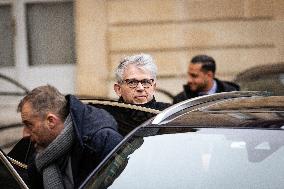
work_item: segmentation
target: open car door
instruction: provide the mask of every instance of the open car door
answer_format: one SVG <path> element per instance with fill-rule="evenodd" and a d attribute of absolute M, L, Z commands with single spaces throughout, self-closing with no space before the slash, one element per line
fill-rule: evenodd
<path fill-rule="evenodd" d="M 16 189 L 20 188 L 24 189 L 28 189 L 28 187 L 26 184 L 15 169 L 7 157 L 1 149 L 0 151 L 0 185 L 2 189 Z"/>

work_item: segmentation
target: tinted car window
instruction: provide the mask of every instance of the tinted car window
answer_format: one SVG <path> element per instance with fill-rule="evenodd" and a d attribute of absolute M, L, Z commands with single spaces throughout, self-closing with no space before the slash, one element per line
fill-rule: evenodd
<path fill-rule="evenodd" d="M 15 170 L 11 170 L 12 168 L 9 169 L 7 163 L 8 163 L 6 159 L 5 159 L 2 151 L 0 151 L 0 185 L 2 189 L 10 189 L 25 188 L 24 186 L 20 187 L 20 186 L 15 178 L 12 174 L 11 171 L 15 171 L 14 174 L 16 174 L 16 172 Z M 3 162 L 6 161 L 5 163 Z"/>
<path fill-rule="evenodd" d="M 121 147 L 111 158 L 108 162 L 93 175 L 86 187 L 87 188 L 131 188 L 135 189 L 154 188 L 188 188 L 201 189 L 208 188 L 212 189 L 231 188 L 261 188 L 265 189 L 270 188 L 284 188 L 284 177 L 283 173 L 284 167 L 284 132 L 280 130 L 224 129 L 203 129 L 181 128 L 145 128 Z"/>
<path fill-rule="evenodd" d="M 13 177 L 12 175 L 2 162 L 1 160 L 0 165 L 0 184 L 1 188 L 6 189 L 14 189 L 21 188 Z"/>
<path fill-rule="evenodd" d="M 249 90 L 253 91 L 257 90 L 262 91 L 267 91 L 271 92 L 275 95 L 284 95 L 284 65 L 282 61 L 281 63 L 275 64 L 271 64 L 257 66 L 249 69 L 242 72 L 237 75 L 234 81 L 235 82 L 239 84 L 241 88 L 241 90 Z"/>
<path fill-rule="evenodd" d="M 188 109 L 184 109 L 168 117 L 158 124 L 162 125 L 170 123 L 171 125 L 204 126 L 206 127 L 211 126 L 224 126 L 239 127 L 246 126 L 267 127 L 270 123 L 271 127 L 276 127 L 272 125 L 282 124 L 284 121 L 284 112 L 283 108 L 284 104 L 284 100 L 283 96 L 269 96 L 265 97 L 241 98 L 232 99 L 228 99 L 220 101 L 206 103 L 206 105 L 201 106 L 197 106 L 193 109 L 189 110 Z"/>

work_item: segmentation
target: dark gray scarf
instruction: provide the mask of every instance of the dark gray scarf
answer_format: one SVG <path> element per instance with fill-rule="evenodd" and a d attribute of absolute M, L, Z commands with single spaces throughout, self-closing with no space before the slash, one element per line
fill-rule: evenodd
<path fill-rule="evenodd" d="M 64 189 L 64 181 L 62 177 L 62 174 L 59 167 L 59 162 L 63 159 L 61 158 L 66 158 L 66 155 L 70 150 L 74 140 L 75 135 L 74 134 L 74 130 L 72 124 L 72 120 L 70 114 L 69 114 L 66 119 L 64 123 L 64 128 L 62 131 L 56 138 L 52 143 L 50 143 L 46 149 L 38 154 L 35 160 L 37 170 L 43 174 L 43 184 L 45 189 Z"/>

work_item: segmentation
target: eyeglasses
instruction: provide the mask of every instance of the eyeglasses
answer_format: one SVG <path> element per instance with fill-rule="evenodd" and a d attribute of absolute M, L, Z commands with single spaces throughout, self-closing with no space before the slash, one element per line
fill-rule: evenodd
<path fill-rule="evenodd" d="M 128 87 L 133 88 L 133 89 L 137 87 L 140 82 L 144 88 L 148 88 L 152 86 L 154 82 L 154 79 L 145 79 L 141 80 L 131 79 L 128 79 L 124 80 L 120 83 L 126 83 Z"/>

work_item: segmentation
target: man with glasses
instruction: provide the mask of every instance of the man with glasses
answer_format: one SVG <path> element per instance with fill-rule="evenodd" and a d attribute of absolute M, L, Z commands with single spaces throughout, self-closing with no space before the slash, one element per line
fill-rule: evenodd
<path fill-rule="evenodd" d="M 162 110 L 170 106 L 170 104 L 161 102 L 157 102 L 154 97 L 155 87 L 156 89 L 156 83 L 157 67 L 154 62 L 152 57 L 147 54 L 137 54 L 139 55 L 128 56 L 121 60 L 115 72 L 117 83 L 114 84 L 114 89 L 116 93 L 119 97 L 119 102 L 123 102 L 125 103 L 138 105 L 149 108 L 160 110 Z"/>
<path fill-rule="evenodd" d="M 155 99 L 154 94 L 156 86 L 156 81 L 157 67 L 154 62 L 151 56 L 147 54 L 137 54 L 139 55 L 128 56 L 121 60 L 115 72 L 117 81 L 114 85 L 114 89 L 116 93 L 119 97 L 118 101 L 124 103 L 154 109 L 155 112 L 158 112 L 155 110 L 163 110 L 171 105 L 170 103 L 157 102 Z M 132 108 L 125 108 L 101 105 L 101 106 L 95 105 L 108 111 L 116 120 L 118 124 L 118 130 L 121 135 L 124 136 L 126 135 L 135 128 L 156 114 L 153 113 Z"/>

